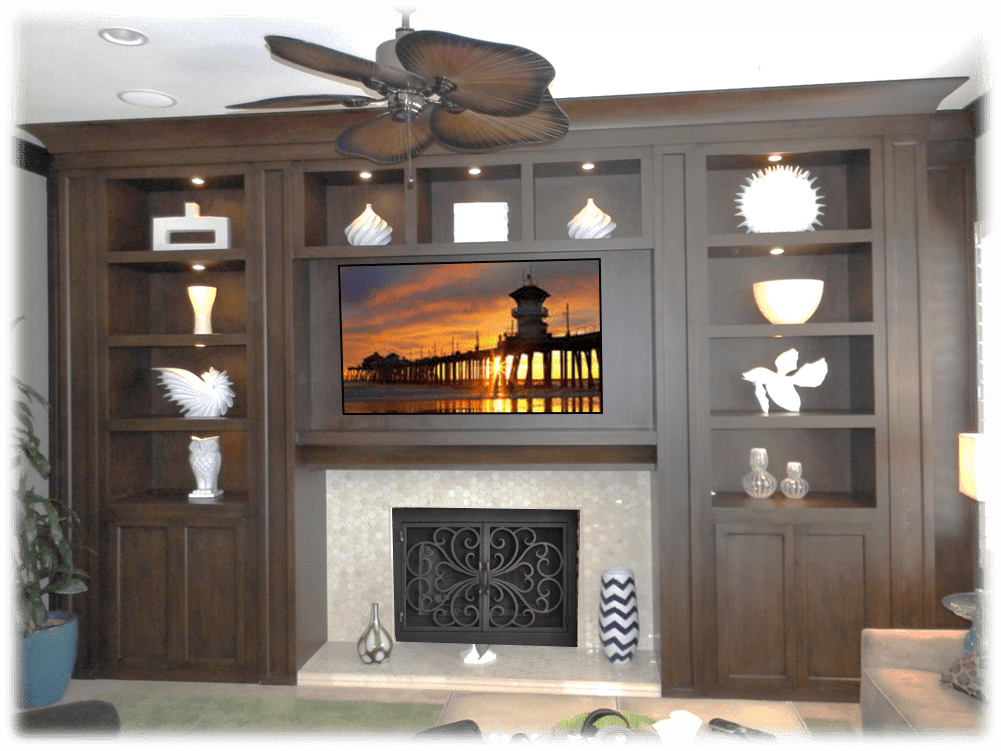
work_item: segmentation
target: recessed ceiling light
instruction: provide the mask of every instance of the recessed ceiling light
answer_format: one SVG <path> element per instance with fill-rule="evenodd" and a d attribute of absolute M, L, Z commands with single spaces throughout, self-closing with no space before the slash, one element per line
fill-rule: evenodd
<path fill-rule="evenodd" d="M 121 92 L 117 95 L 121 100 L 131 105 L 150 108 L 163 108 L 170 107 L 176 104 L 176 99 L 166 94 L 159 92 L 143 90 L 135 90 Z"/>
<path fill-rule="evenodd" d="M 190 179 L 192 184 L 200 186 L 205 184 L 205 179 L 200 177 L 194 177 Z"/>
<path fill-rule="evenodd" d="M 481 174 L 481 169 L 477 167 L 473 167 L 468 170 L 469 175 L 477 175 Z"/>
<path fill-rule="evenodd" d="M 198 263 L 196 263 L 191 266 L 192 270 L 197 271 L 203 271 L 207 268 L 204 264 Z"/>
<path fill-rule="evenodd" d="M 772 154 L 767 157 L 769 162 L 780 162 L 784 157 L 780 154 Z"/>
<path fill-rule="evenodd" d="M 780 255 L 784 253 L 784 248 L 779 247 L 775 247 L 770 250 L 769 253 L 773 255 Z"/>
<path fill-rule="evenodd" d="M 371 179 L 373 175 L 370 171 L 363 171 L 359 173 L 359 177 L 364 180 L 366 180 Z"/>
<path fill-rule="evenodd" d="M 581 165 L 582 170 L 592 170 L 595 168 L 595 164 L 591 162 L 586 162 Z"/>
<path fill-rule="evenodd" d="M 99 31 L 98 34 L 104 40 L 114 44 L 128 46 L 138 46 L 146 44 L 149 40 L 146 35 L 136 30 L 124 28 L 107 28 Z"/>

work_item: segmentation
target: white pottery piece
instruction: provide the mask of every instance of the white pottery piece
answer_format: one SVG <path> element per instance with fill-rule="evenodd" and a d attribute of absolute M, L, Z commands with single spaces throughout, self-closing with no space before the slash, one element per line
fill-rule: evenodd
<path fill-rule="evenodd" d="M 797 349 L 790 349 L 779 355 L 775 361 L 777 371 L 772 371 L 764 367 L 757 367 L 742 374 L 743 379 L 755 384 L 755 395 L 764 414 L 769 414 L 769 399 L 787 411 L 796 412 L 800 411 L 801 399 L 796 387 L 818 387 L 824 380 L 828 372 L 828 367 L 825 358 L 806 364 L 797 370 L 798 354 Z"/>
<path fill-rule="evenodd" d="M 617 225 L 609 215 L 596 206 L 592 198 L 588 198 L 586 206 L 567 223 L 569 237 L 573 239 L 597 239 L 609 237 Z"/>
<path fill-rule="evenodd" d="M 388 244 L 391 240 L 393 230 L 384 219 L 375 213 L 370 202 L 363 212 L 348 225 L 344 231 L 348 241 L 353 246 L 371 246 Z"/>
<path fill-rule="evenodd" d="M 738 192 L 736 202 L 738 206 L 737 215 L 745 219 L 740 226 L 747 226 L 747 233 L 789 232 L 812 231 L 819 222 L 821 204 L 817 189 L 812 185 L 816 178 L 811 178 L 809 172 L 790 165 L 773 165 L 752 175 Z"/>
<path fill-rule="evenodd" d="M 188 286 L 187 291 L 195 314 L 194 335 L 205 335 L 212 334 L 211 314 L 217 292 L 217 288 L 209 286 Z"/>
<path fill-rule="evenodd" d="M 185 214 L 181 217 L 158 217 L 152 219 L 152 247 L 154 251 L 175 250 L 202 250 L 225 249 L 230 246 L 230 219 L 225 217 L 204 217 L 200 215 L 200 206 L 195 203 L 185 203 Z M 181 235 L 195 232 L 204 233 L 213 232 L 213 240 L 208 242 L 186 242 L 179 240 L 175 242 L 173 238 L 175 234 Z"/>
<path fill-rule="evenodd" d="M 178 404 L 185 418 L 211 418 L 222 417 L 232 405 L 234 400 L 234 393 L 231 380 L 226 371 L 219 372 L 212 367 L 200 377 L 182 368 L 160 367 L 152 369 L 159 372 L 160 384 L 167 389 L 167 399 Z"/>
<path fill-rule="evenodd" d="M 758 282 L 753 284 L 753 294 L 757 307 L 769 322 L 777 325 L 805 323 L 816 311 L 823 295 L 824 281 L 814 279 L 784 279 Z"/>
<path fill-rule="evenodd" d="M 605 569 L 601 576 L 601 585 L 599 619 L 599 635 L 605 655 L 613 664 L 621 664 L 630 662 L 638 644 L 639 631 L 636 589 L 632 571 L 628 569 Z"/>
<path fill-rule="evenodd" d="M 220 449 L 219 436 L 215 436 L 203 438 L 192 436 L 189 446 L 189 463 L 196 478 L 196 489 L 190 492 L 188 497 L 190 502 L 199 503 L 212 502 L 223 495 L 217 484 L 222 461 Z"/>

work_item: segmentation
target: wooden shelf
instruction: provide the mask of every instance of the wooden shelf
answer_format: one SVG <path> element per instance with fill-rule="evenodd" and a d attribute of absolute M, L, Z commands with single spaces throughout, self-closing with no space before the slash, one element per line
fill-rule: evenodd
<path fill-rule="evenodd" d="M 107 426 L 108 430 L 119 432 L 181 432 L 246 431 L 251 423 L 247 418 L 196 418 L 174 417 L 135 417 L 133 418 L 118 418 L 108 421 Z"/>
<path fill-rule="evenodd" d="M 730 492 L 713 492 L 712 497 L 712 506 L 716 508 L 737 509 L 747 509 L 771 511 L 783 511 L 821 509 L 870 509 L 875 507 L 875 498 L 870 494 L 856 494 L 816 491 L 812 490 L 802 499 L 788 499 L 778 490 L 768 499 L 754 499 L 744 493 Z"/>
<path fill-rule="evenodd" d="M 108 346 L 112 348 L 144 347 L 190 347 L 201 346 L 205 347 L 222 346 L 244 346 L 249 342 L 246 334 L 211 334 L 207 335 L 179 334 L 136 334 L 134 335 L 116 335 L 108 337 Z"/>

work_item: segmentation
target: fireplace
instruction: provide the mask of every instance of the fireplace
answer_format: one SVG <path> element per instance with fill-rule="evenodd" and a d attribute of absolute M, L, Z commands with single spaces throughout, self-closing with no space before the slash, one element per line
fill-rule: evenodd
<path fill-rule="evenodd" d="M 472 643 L 575 647 L 577 643 L 578 510 L 526 509 L 393 508 L 394 611 L 397 641 Z"/>
<path fill-rule="evenodd" d="M 372 603 L 379 603 L 384 627 L 398 641 L 394 616 L 393 510 L 400 508 L 431 509 L 489 509 L 572 510 L 579 515 L 576 651 L 602 657 L 599 624 L 601 571 L 610 567 L 631 568 L 635 573 L 641 632 L 638 650 L 653 650 L 659 642 L 656 589 L 653 584 L 651 473 L 645 470 L 411 470 L 339 469 L 327 471 L 327 580 L 328 642 L 353 646 L 368 623 Z M 424 647 L 431 644 L 402 642 L 400 646 Z"/>

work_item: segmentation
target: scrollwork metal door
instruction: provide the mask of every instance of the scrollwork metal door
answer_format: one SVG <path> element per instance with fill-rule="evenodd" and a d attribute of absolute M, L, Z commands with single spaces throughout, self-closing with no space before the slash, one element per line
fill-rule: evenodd
<path fill-rule="evenodd" d="M 576 646 L 578 511 L 434 509 L 394 509 L 394 548 L 396 640 L 409 641 Z"/>

